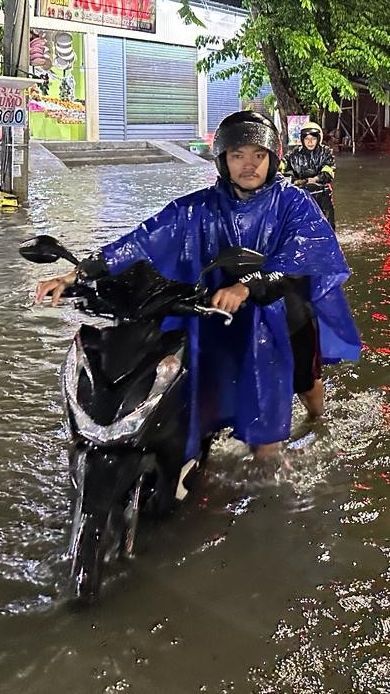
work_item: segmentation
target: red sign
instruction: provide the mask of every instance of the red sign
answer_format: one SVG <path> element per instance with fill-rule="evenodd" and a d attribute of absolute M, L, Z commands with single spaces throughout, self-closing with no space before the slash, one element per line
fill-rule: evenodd
<path fill-rule="evenodd" d="M 155 32 L 156 0 L 40 0 L 36 13 L 37 15 L 52 18 L 117 27 L 130 29 L 136 31 Z"/>

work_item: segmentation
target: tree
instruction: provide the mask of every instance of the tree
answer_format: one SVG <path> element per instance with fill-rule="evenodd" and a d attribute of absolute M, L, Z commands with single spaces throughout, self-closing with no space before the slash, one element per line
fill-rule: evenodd
<path fill-rule="evenodd" d="M 363 78 L 371 94 L 378 103 L 389 103 L 390 47 L 390 3 L 386 0 L 280 0 L 243 0 L 241 5 L 249 12 L 237 34 L 231 39 L 222 41 L 216 36 L 201 36 L 196 40 L 199 48 L 211 47 L 212 51 L 198 63 L 198 69 L 208 72 L 227 58 L 244 58 L 240 64 L 217 72 L 216 77 L 226 79 L 234 73 L 241 73 L 241 96 L 250 99 L 255 97 L 265 79 L 269 79 L 274 93 L 281 118 L 284 141 L 287 137 L 287 115 L 314 112 L 322 108 L 338 112 L 340 98 L 353 98 L 356 94 L 353 78 Z M 181 16 L 188 21 L 194 21 L 188 0 L 182 0 Z"/>

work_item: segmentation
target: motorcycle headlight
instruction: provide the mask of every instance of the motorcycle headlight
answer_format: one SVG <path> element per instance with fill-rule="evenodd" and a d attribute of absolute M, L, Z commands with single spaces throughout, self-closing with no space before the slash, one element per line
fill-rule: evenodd
<path fill-rule="evenodd" d="M 174 355 L 168 355 L 161 360 L 157 366 L 156 371 L 156 377 L 148 398 L 152 395 L 158 392 L 164 392 L 177 375 L 181 367 L 182 355 L 182 349 L 180 352 Z"/>
<path fill-rule="evenodd" d="M 80 370 L 85 364 L 79 349 L 74 343 L 69 352 L 63 375 L 64 394 L 71 410 L 79 433 L 82 437 L 99 445 L 115 444 L 135 436 L 146 419 L 157 406 L 167 389 L 173 382 L 180 371 L 183 357 L 183 347 L 175 354 L 164 357 L 157 366 L 155 379 L 146 399 L 141 403 L 130 413 L 121 418 L 119 412 L 115 421 L 105 426 L 97 424 L 83 409 L 77 401 L 77 386 Z"/>

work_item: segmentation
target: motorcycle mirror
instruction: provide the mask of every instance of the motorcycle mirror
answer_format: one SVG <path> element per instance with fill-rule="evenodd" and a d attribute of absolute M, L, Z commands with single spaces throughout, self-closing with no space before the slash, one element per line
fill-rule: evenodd
<path fill-rule="evenodd" d="M 19 248 L 19 253 L 28 261 L 36 263 L 51 263 L 55 262 L 60 258 L 64 258 L 76 266 L 79 262 L 75 256 L 63 246 L 53 237 L 49 235 L 38 235 L 38 236 L 28 239 L 21 244 Z"/>
<path fill-rule="evenodd" d="M 241 271 L 252 272 L 256 271 L 264 263 L 265 259 L 264 255 L 256 251 L 242 247 L 230 247 L 223 250 L 215 260 L 211 263 L 202 271 L 201 276 L 218 267 L 222 268 L 239 275 Z"/>

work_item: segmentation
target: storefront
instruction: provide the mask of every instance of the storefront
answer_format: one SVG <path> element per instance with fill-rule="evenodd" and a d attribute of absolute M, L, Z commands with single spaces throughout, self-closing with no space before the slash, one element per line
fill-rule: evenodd
<path fill-rule="evenodd" d="M 100 26 L 103 33 L 111 30 L 125 34 L 139 33 L 154 34 L 156 30 L 156 0 L 39 0 L 36 5 L 34 14 L 39 18 L 44 28 L 35 28 L 31 29 L 30 47 L 31 70 L 34 75 L 44 82 L 30 94 L 30 120 L 31 136 L 44 140 L 87 140 L 86 113 L 86 94 L 94 92 L 91 86 L 94 68 L 88 73 L 85 66 L 88 61 L 85 48 L 91 35 L 96 38 Z M 112 55 L 105 56 L 105 71 L 110 74 L 110 85 L 104 85 L 109 92 L 116 91 L 117 96 L 123 66 L 118 67 L 112 59 L 115 55 L 115 49 Z M 118 121 L 117 115 L 112 108 L 110 117 Z M 122 44 L 124 39 L 118 37 L 117 42 Z M 86 86 L 86 78 L 91 82 Z M 108 39 L 110 46 L 113 40 Z"/>
<path fill-rule="evenodd" d="M 74 32 L 60 31 L 32 28 L 30 32 L 30 54 L 31 74 L 42 82 L 30 90 L 29 104 L 30 120 L 30 135 L 36 139 L 47 140 L 86 140 L 85 76 L 84 63 L 83 34 Z"/>
<path fill-rule="evenodd" d="M 227 69 L 237 64 L 237 61 L 232 60 L 228 60 L 212 69 L 207 78 L 207 133 L 213 133 L 222 119 L 229 114 L 240 109 L 241 103 L 238 95 L 240 87 L 240 77 L 239 73 L 231 75 L 228 79 L 224 80 L 215 78 L 216 73 L 222 69 Z"/>
<path fill-rule="evenodd" d="M 219 91 L 217 84 L 210 88 L 213 93 L 208 96 L 208 76 L 195 70 L 199 56 L 195 41 L 199 33 L 215 34 L 229 39 L 242 25 L 244 11 L 224 6 L 196 7 L 196 12 L 205 23 L 205 30 L 193 25 L 186 25 L 178 14 L 179 4 L 174 0 L 37 0 L 30 17 L 31 34 L 30 38 L 31 74 L 41 81 L 30 93 L 30 125 L 32 137 L 43 140 L 116 140 L 165 138 L 175 140 L 189 139 L 205 134 L 220 117 L 222 108 L 229 112 L 238 106 L 238 77 L 231 78 L 226 94 L 226 82 Z"/>
<path fill-rule="evenodd" d="M 120 139 L 143 139 L 147 138 L 188 139 L 198 134 L 198 81 L 196 69 L 197 50 L 193 47 L 99 36 L 98 43 L 99 89 L 99 116 L 100 140 Z"/>

